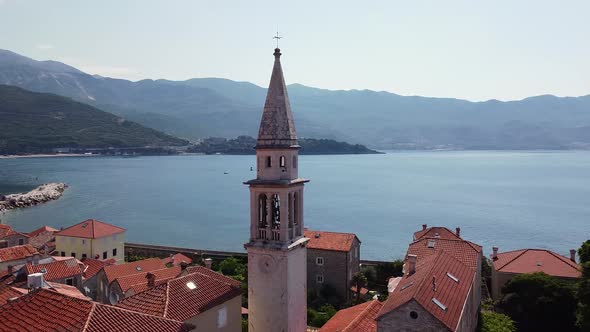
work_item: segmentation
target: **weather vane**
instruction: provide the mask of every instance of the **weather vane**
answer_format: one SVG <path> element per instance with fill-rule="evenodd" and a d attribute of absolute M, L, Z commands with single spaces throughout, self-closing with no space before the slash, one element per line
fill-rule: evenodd
<path fill-rule="evenodd" d="M 279 40 L 283 38 L 284 37 L 280 36 L 278 30 L 277 31 L 276 37 L 275 35 L 273 38 L 274 39 L 276 39 L 277 43 L 277 48 L 279 48 Z"/>

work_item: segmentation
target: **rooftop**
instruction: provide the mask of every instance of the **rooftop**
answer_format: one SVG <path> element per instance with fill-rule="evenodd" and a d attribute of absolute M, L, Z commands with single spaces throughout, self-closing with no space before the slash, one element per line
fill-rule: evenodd
<path fill-rule="evenodd" d="M 29 237 L 29 235 L 22 233 L 14 231 L 11 226 L 3 224 L 0 224 L 0 239 L 8 236 L 15 235 L 20 235 L 24 237 Z"/>
<path fill-rule="evenodd" d="M 17 246 L 5 248 L 0 249 L 0 262 L 7 262 L 17 260 L 23 260 L 28 256 L 37 253 L 37 251 L 32 245 L 26 244 L 28 245 Z"/>
<path fill-rule="evenodd" d="M 107 278 L 109 284 L 118 278 L 135 274 L 157 270 L 161 269 L 166 268 L 164 261 L 158 258 L 150 258 L 142 260 L 116 265 L 109 265 L 104 267 L 104 271 Z"/>
<path fill-rule="evenodd" d="M 28 235 L 32 237 L 36 236 L 43 233 L 54 233 L 59 231 L 60 230 L 47 226 L 43 226 L 29 233 Z"/>
<path fill-rule="evenodd" d="M 478 258 L 482 250 L 481 246 L 475 244 L 469 241 L 458 239 L 451 239 L 427 237 L 422 237 L 422 238 L 411 243 L 408 249 L 408 254 L 412 254 L 417 256 L 418 260 L 437 253 L 442 250 L 455 257 L 464 264 L 473 269 L 476 269 L 478 265 Z"/>
<path fill-rule="evenodd" d="M 169 257 L 162 259 L 164 260 L 166 264 L 171 263 L 176 266 L 181 264 L 183 262 L 189 264 L 193 263 L 192 262 L 192 259 L 180 253 L 178 253 L 173 255 L 172 255 Z"/>
<path fill-rule="evenodd" d="M 304 233 L 305 237 L 310 239 L 307 244 L 307 248 L 312 249 L 327 250 L 348 252 L 351 250 L 354 243 L 354 239 L 357 238 L 355 234 L 351 233 L 325 232 L 327 231 L 317 231 L 306 229 Z"/>
<path fill-rule="evenodd" d="M 40 289 L 21 297 L 0 307 L 0 331 L 19 331 L 52 332 L 56 331 L 69 332 L 93 332 L 116 331 L 136 332 L 145 331 L 178 332 L 190 331 L 193 326 L 177 321 L 146 315 L 69 296 L 47 289 Z"/>
<path fill-rule="evenodd" d="M 240 283 L 232 279 L 202 267 L 192 267 L 186 271 L 187 275 L 172 279 L 138 294 L 128 297 L 117 304 L 117 307 L 176 320 L 184 321 L 222 303 L 241 295 Z"/>
<path fill-rule="evenodd" d="M 84 279 L 88 279 L 92 277 L 98 273 L 103 267 L 114 264 L 114 262 L 110 260 L 105 261 L 101 260 L 86 258 L 81 262 L 85 265 L 84 273 L 83 271 L 83 277 Z"/>
<path fill-rule="evenodd" d="M 92 219 L 88 219 L 65 229 L 56 233 L 54 235 L 94 239 L 100 238 L 120 233 L 125 232 L 125 229 L 120 227 L 116 226 L 100 221 Z"/>
<path fill-rule="evenodd" d="M 83 271 L 81 266 L 75 258 L 71 258 L 66 260 L 60 260 L 49 263 L 33 265 L 29 263 L 24 266 L 25 271 L 27 275 L 35 273 L 44 273 L 44 280 L 49 281 L 58 280 L 76 276 L 81 275 Z"/>
<path fill-rule="evenodd" d="M 155 276 L 155 285 L 158 285 L 166 281 L 176 277 L 181 273 L 181 266 L 169 267 L 171 268 L 166 267 L 162 269 L 139 273 L 121 277 L 115 279 L 114 283 L 118 284 L 124 294 L 131 289 L 136 293 L 134 294 L 144 291 L 148 289 L 148 285 L 147 274 L 150 273 Z"/>
<path fill-rule="evenodd" d="M 450 239 L 454 240 L 461 239 L 460 235 L 457 235 L 456 231 L 454 232 L 445 227 L 434 227 L 426 228 L 423 224 L 423 229 L 414 233 L 414 241 L 418 240 L 424 237 L 441 238 L 446 239 Z"/>
<path fill-rule="evenodd" d="M 581 274 L 579 265 L 572 261 L 570 259 L 546 249 L 521 249 L 497 254 L 497 260 L 492 259 L 493 268 L 497 271 L 515 273 L 526 273 L 543 272 L 551 276 L 562 277 L 579 278 Z"/>
<path fill-rule="evenodd" d="M 377 327 L 376 318 L 379 311 L 382 308 L 383 304 L 377 300 L 373 300 L 354 306 L 339 311 L 318 331 L 323 332 L 377 332 Z"/>

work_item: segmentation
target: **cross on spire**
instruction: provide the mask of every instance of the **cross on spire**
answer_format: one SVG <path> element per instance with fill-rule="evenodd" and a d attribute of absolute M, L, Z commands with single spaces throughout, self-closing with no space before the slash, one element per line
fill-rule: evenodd
<path fill-rule="evenodd" d="M 277 32 L 275 36 L 274 35 L 273 39 L 276 39 L 277 43 L 277 48 L 279 48 L 279 40 L 283 38 L 284 37 L 280 36 L 278 30 L 277 31 Z"/>

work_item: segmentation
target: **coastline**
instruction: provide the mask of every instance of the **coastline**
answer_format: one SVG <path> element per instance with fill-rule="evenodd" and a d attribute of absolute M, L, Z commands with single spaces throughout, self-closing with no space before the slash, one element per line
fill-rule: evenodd
<path fill-rule="evenodd" d="M 5 195 L 0 195 L 0 213 L 3 213 L 9 210 L 28 207 L 48 202 L 48 201 L 60 199 L 68 185 L 64 183 L 46 183 L 26 193 L 21 193 Z"/>
<path fill-rule="evenodd" d="M 63 157 L 87 157 L 100 156 L 96 154 L 31 154 L 29 155 L 0 155 L 0 159 L 7 159 L 28 158 L 44 158 Z"/>

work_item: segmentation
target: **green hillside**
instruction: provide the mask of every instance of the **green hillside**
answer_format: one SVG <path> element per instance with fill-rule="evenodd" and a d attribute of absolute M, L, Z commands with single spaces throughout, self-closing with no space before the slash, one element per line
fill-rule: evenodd
<path fill-rule="evenodd" d="M 129 121 L 82 103 L 58 95 L 31 92 L 14 86 L 0 85 L 0 154 L 21 153 L 34 153 L 47 152 L 56 147 L 79 147 L 83 148 L 130 147 L 183 145 L 189 144 L 185 141 Z"/>

